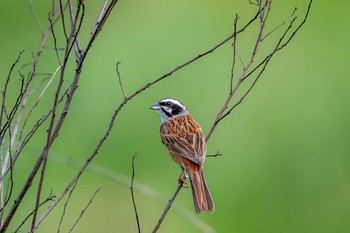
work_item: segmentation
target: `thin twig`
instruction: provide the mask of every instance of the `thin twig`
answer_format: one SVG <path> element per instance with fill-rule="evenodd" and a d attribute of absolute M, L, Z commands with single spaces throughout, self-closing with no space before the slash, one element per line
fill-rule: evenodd
<path fill-rule="evenodd" d="M 237 36 L 236 31 L 237 33 L 237 26 L 238 20 L 239 18 L 237 14 L 236 15 L 234 22 L 234 33 L 232 34 L 236 35 L 233 37 L 233 41 L 232 45 L 233 49 L 233 59 L 231 69 L 231 73 L 230 88 L 230 92 L 234 91 L 233 90 L 234 71 L 236 59 L 236 55 L 237 53 L 236 48 Z"/>
<path fill-rule="evenodd" d="M 57 233 L 59 233 L 61 230 L 61 226 L 63 222 L 66 212 L 69 202 L 74 191 L 78 183 L 75 183 L 73 187 L 72 188 L 69 193 L 66 201 L 65 201 L 61 216 L 58 226 L 58 228 Z"/>
<path fill-rule="evenodd" d="M 81 57 L 81 54 L 80 54 L 82 50 L 78 39 L 79 30 L 83 21 L 83 19 L 85 11 L 85 5 L 84 5 L 82 0 L 78 0 L 78 6 L 76 12 L 74 16 L 73 10 L 73 6 L 71 0 L 68 0 L 70 20 L 71 26 L 71 35 L 74 39 L 74 49 L 77 61 L 79 61 Z M 78 29 L 76 28 L 78 17 L 80 13 L 80 9 L 82 8 L 82 13 L 79 25 L 78 24 Z"/>
<path fill-rule="evenodd" d="M 207 157 L 215 157 L 222 156 L 222 155 L 218 150 L 216 154 L 211 154 L 205 156 Z"/>
<path fill-rule="evenodd" d="M 68 232 L 69 232 L 69 233 L 73 231 L 73 230 L 80 220 L 86 211 L 87 209 L 93 201 L 95 197 L 100 190 L 100 188 L 98 188 L 93 195 L 86 206 L 85 207 L 81 212 L 79 216 L 72 226 Z"/>
<path fill-rule="evenodd" d="M 50 147 L 56 137 L 57 137 L 59 129 L 60 129 L 64 121 L 66 114 L 65 112 L 60 116 L 59 121 L 56 126 L 54 133 L 51 135 L 56 116 L 56 112 L 58 101 L 59 95 L 63 82 L 64 72 L 72 46 L 67 46 L 64 62 L 62 67 L 61 77 L 57 89 L 52 111 L 51 120 L 48 132 L 47 142 L 47 146 L 46 146 L 36 162 L 25 183 L 24 184 L 6 218 L 1 227 L 0 232 L 5 232 L 9 225 L 19 206 L 31 185 L 33 180 L 37 173 L 39 168 L 47 156 Z M 76 74 L 73 83 L 75 83 L 70 92 L 72 98 L 76 89 L 77 81 L 80 76 L 80 71 L 82 64 L 78 64 L 79 69 L 76 70 Z M 37 58 L 35 59 L 34 68 L 36 64 L 39 56 L 45 43 L 48 32 L 44 34 L 44 35 L 37 54 Z M 71 102 L 71 98 L 67 98 L 65 106 L 64 111 L 68 109 Z M 40 181 L 38 188 L 41 190 L 42 183 Z M 37 196 L 37 200 L 39 200 L 41 196 Z M 36 215 L 37 209 L 35 209 L 34 215 Z M 51 30 L 51 25 L 47 28 Z M 80 29 L 80 24 L 77 31 Z M 73 44 L 75 40 L 73 37 Z M 35 71 L 32 75 L 34 76 Z M 37 192 L 40 193 L 41 191 Z"/>
<path fill-rule="evenodd" d="M 32 0 L 28 0 L 30 9 L 33 17 L 38 28 L 42 36 L 44 33 L 42 27 L 38 18 L 34 7 L 33 4 Z"/>
<path fill-rule="evenodd" d="M 63 123 L 62 119 L 65 118 L 65 113 L 63 112 L 59 119 L 58 123 L 56 125 L 55 130 L 54 127 L 56 116 L 56 112 L 59 102 L 59 98 L 60 94 L 63 84 L 64 80 L 65 70 L 71 50 L 74 43 L 75 52 L 77 60 L 80 60 L 80 56 L 77 52 L 80 48 L 77 38 L 77 36 L 80 30 L 84 15 L 85 8 L 83 3 L 79 0 L 77 12 L 76 12 L 75 19 L 73 19 L 72 5 L 70 0 L 69 1 L 69 6 L 72 26 L 70 38 L 69 37 L 63 65 L 59 60 L 61 68 L 61 74 L 58 85 L 56 90 L 55 97 L 52 109 L 51 121 L 47 133 L 47 140 L 46 145 L 42 154 L 42 161 L 39 163 L 42 163 L 42 171 L 40 177 L 36 199 L 36 205 L 40 204 L 40 198 L 42 187 L 43 185 L 47 162 L 47 158 L 49 154 L 49 150 L 53 142 L 57 136 L 60 128 Z M 35 225 L 37 213 L 37 209 L 33 214 L 33 218 L 31 231 L 35 231 Z M 81 20 L 79 24 L 76 30 L 76 24 L 78 16 L 80 12 L 82 6 L 82 11 Z M 51 29 L 54 40 L 56 41 L 52 24 L 51 19 L 50 21 Z M 55 42 L 55 49 L 57 53 L 57 45 Z M 69 44 L 71 38 L 72 40 L 72 44 Z M 68 97 L 66 102 L 68 102 Z M 77 79 L 74 80 L 77 81 Z"/>
<path fill-rule="evenodd" d="M 119 82 L 124 98 L 127 98 L 127 96 L 124 89 L 122 82 L 121 77 L 119 70 L 119 64 L 122 62 L 117 62 L 116 65 L 116 70 Z"/>
<path fill-rule="evenodd" d="M 57 59 L 58 63 L 59 62 L 61 68 L 62 66 L 62 65 L 61 61 L 57 47 L 57 41 L 54 30 L 52 19 L 50 14 L 49 12 L 48 18 L 48 22 L 49 20 L 52 35 L 54 42 L 54 47 Z"/>
<path fill-rule="evenodd" d="M 5 126 L 2 125 L 2 121 L 4 112 L 6 107 L 6 97 L 8 85 L 12 75 L 13 70 L 18 63 L 21 58 L 23 53 L 24 53 L 24 50 L 21 50 L 17 58 L 13 64 L 12 65 L 10 69 L 9 73 L 5 82 L 4 88 L 1 94 L 2 94 L 2 105 L 0 115 L 0 138 L 1 140 L 3 131 L 5 131 Z"/>
<path fill-rule="evenodd" d="M 19 232 L 20 229 L 25 223 L 33 214 L 35 210 L 35 209 L 29 214 L 28 215 L 17 228 L 14 232 Z M 36 208 L 39 208 L 46 203 L 50 201 L 53 201 L 55 197 L 56 196 L 52 195 L 52 193 L 50 193 L 47 199 L 40 203 L 40 205 Z"/>
<path fill-rule="evenodd" d="M 263 40 L 265 39 L 270 35 L 281 27 L 290 20 L 291 20 L 291 19 L 295 14 L 295 13 L 297 10 L 297 8 L 295 7 L 291 15 L 286 18 L 283 22 L 278 25 L 266 34 L 262 39 Z"/>
<path fill-rule="evenodd" d="M 136 220 L 138 231 L 138 233 L 141 233 L 141 229 L 139 220 L 139 216 L 137 210 L 136 203 L 134 195 L 134 191 L 133 187 L 134 185 L 135 169 L 134 165 L 136 156 L 137 156 L 137 153 L 134 153 L 132 159 L 132 172 L 130 188 L 131 193 L 132 201 L 133 206 Z"/>
<path fill-rule="evenodd" d="M 183 181 L 180 181 L 173 195 L 169 201 L 168 202 L 165 208 L 156 225 L 152 232 L 152 233 L 156 233 L 160 227 L 168 211 L 170 210 L 171 206 L 179 192 L 183 186 Z M 185 180 L 185 175 L 184 178 Z"/>
<path fill-rule="evenodd" d="M 265 26 L 264 17 L 266 9 L 260 6 L 260 2 L 258 1 L 259 8 L 258 9 L 258 13 L 260 21 L 260 28 L 252 54 L 249 61 L 245 67 L 243 69 L 242 73 L 235 86 L 229 94 L 226 99 L 222 107 L 218 113 L 216 118 L 206 137 L 207 142 L 210 138 L 217 125 L 217 122 L 221 117 L 224 113 L 233 97 L 237 91 L 243 81 L 243 79 L 250 68 L 254 61 L 254 59 L 260 47 L 262 40 L 261 40 L 263 32 Z"/>
<path fill-rule="evenodd" d="M 64 11 L 63 7 L 62 0 L 59 0 L 59 5 L 61 17 L 62 27 L 66 41 L 67 43 L 68 41 L 68 37 L 65 21 Z M 66 6 L 68 6 L 68 1 L 67 4 Z"/>
<path fill-rule="evenodd" d="M 97 28 L 101 23 L 103 17 L 106 11 L 108 0 L 104 0 L 104 2 L 100 11 L 100 13 L 96 23 L 93 30 L 94 32 L 98 29 Z"/>
<path fill-rule="evenodd" d="M 33 216 L 31 230 L 32 232 L 34 229 L 35 224 L 38 211 L 38 207 L 40 203 L 40 199 L 43 185 L 46 168 L 47 162 L 47 158 L 49 153 L 49 149 L 52 143 L 51 139 L 51 135 L 56 115 L 56 111 L 58 104 L 60 92 L 64 81 L 64 75 L 62 71 L 59 82 L 59 83 L 57 87 L 54 101 L 52 109 L 53 114 L 51 115 L 51 119 L 48 131 L 47 132 L 47 138 L 46 145 L 44 149 L 43 158 L 43 163 L 40 176 L 37 192 L 36 197 L 36 202 L 35 209 L 33 213 Z M 66 56 L 64 60 L 65 60 L 64 67 L 61 63 L 57 48 L 57 44 L 56 37 L 54 31 L 54 29 L 50 15 L 49 14 L 49 18 L 48 18 L 50 25 L 51 32 L 54 40 L 54 45 L 57 57 L 57 59 L 60 65 L 61 70 L 64 70 L 67 61 Z M 66 55 L 68 54 L 64 55 L 67 56 L 70 54 Z"/>
<path fill-rule="evenodd" d="M 288 45 L 288 44 L 295 35 L 296 33 L 306 21 L 307 18 L 309 14 L 311 8 L 312 0 L 310 0 L 306 13 L 303 20 L 299 25 L 293 32 L 290 37 L 289 37 L 285 43 L 281 44 L 284 39 L 286 35 L 292 27 L 294 22 L 296 19 L 296 17 L 294 17 L 289 26 L 285 31 L 279 40 L 275 48 L 269 55 L 265 57 L 265 59 L 260 63 L 249 73 L 243 78 L 245 79 L 249 77 L 249 76 L 255 72 L 258 68 L 262 66 L 261 70 L 257 76 L 254 81 L 248 89 L 236 104 L 231 107 L 218 121 L 217 123 L 219 122 L 232 112 L 232 110 L 238 106 L 240 104 L 241 104 L 244 99 L 249 93 L 252 89 L 258 80 L 265 69 L 268 63 L 274 54 L 282 49 L 286 46 Z"/>
<path fill-rule="evenodd" d="M 23 134 L 23 132 L 31 115 L 36 107 L 37 107 L 43 96 L 46 92 L 48 88 L 51 84 L 57 73 L 61 68 L 61 66 L 59 66 L 52 75 L 51 77 L 44 88 L 43 89 L 40 94 L 36 101 L 31 108 L 27 116 L 24 121 L 20 134 L 18 141 L 21 141 Z"/>

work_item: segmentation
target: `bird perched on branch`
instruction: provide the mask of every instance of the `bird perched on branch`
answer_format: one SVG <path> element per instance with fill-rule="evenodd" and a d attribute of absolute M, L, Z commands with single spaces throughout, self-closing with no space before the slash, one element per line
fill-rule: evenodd
<path fill-rule="evenodd" d="M 212 213 L 214 212 L 214 204 L 203 174 L 203 167 L 206 156 L 206 140 L 201 128 L 193 118 L 184 105 L 179 100 L 171 98 L 167 98 L 161 100 L 149 108 L 156 111 L 160 114 L 161 119 L 160 134 L 161 140 L 172 160 L 179 164 L 182 171 L 179 177 L 178 176 L 179 183 L 187 183 L 185 179 L 189 177 L 191 184 L 195 210 L 198 213 L 205 211 Z"/>

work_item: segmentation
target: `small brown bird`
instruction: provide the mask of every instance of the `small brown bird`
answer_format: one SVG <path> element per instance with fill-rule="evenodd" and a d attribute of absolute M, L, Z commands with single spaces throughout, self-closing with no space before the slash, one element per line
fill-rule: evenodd
<path fill-rule="evenodd" d="M 172 98 L 167 98 L 161 100 L 150 108 L 157 111 L 160 114 L 161 118 L 160 134 L 161 140 L 172 160 L 179 164 L 182 171 L 179 177 L 179 182 L 183 180 L 182 175 L 185 174 L 185 176 L 190 178 L 195 209 L 197 213 L 204 211 L 211 213 L 214 213 L 214 204 L 203 174 L 203 167 L 206 156 L 206 140 L 201 128 L 193 118 L 181 102 Z"/>

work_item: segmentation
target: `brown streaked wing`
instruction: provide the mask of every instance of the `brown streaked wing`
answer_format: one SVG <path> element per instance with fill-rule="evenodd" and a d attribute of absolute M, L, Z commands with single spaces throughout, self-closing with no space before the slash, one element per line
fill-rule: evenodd
<path fill-rule="evenodd" d="M 188 116 L 183 116 L 183 118 L 180 122 L 184 124 L 188 124 L 193 127 L 183 127 L 187 130 L 185 131 L 177 127 L 176 128 L 178 129 L 172 132 L 169 130 L 161 131 L 161 139 L 164 144 L 173 152 L 198 164 L 204 163 L 206 151 L 206 143 L 205 138 L 201 129 L 199 125 L 194 121 L 190 115 L 186 115 Z M 179 121 L 175 117 L 174 121 Z M 168 123 L 172 124 L 175 122 L 170 122 Z M 181 131 L 176 132 L 177 130 Z"/>

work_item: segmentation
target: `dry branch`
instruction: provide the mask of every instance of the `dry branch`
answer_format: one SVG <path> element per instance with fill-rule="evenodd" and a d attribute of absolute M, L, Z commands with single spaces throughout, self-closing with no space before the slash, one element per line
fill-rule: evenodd
<path fill-rule="evenodd" d="M 80 30 L 84 21 L 85 7 L 83 0 L 78 0 L 75 8 L 71 0 L 67 0 L 67 4 L 63 6 L 63 1 L 59 0 L 57 5 L 52 4 L 52 14 L 49 18 L 49 24 L 45 31 L 42 30 L 31 1 L 29 0 L 32 13 L 42 35 L 42 39 L 38 50 L 33 58 L 33 62 L 31 72 L 26 80 L 20 71 L 19 75 L 22 83 L 15 103 L 10 109 L 6 104 L 6 94 L 13 72 L 19 61 L 22 53 L 18 57 L 11 68 L 2 92 L 2 105 L 0 115 L 0 146 L 3 147 L 5 142 L 9 152 L 5 156 L 8 162 L 3 164 L 0 182 L 1 195 L 0 224 L 0 232 L 6 232 L 36 177 L 40 179 L 37 187 L 36 202 L 32 212 L 26 217 L 18 228 L 18 231 L 28 219 L 32 217 L 31 231 L 33 233 L 69 191 L 69 195 L 62 214 L 58 229 L 59 232 L 64 217 L 67 205 L 79 179 L 99 152 L 109 135 L 121 110 L 132 100 L 142 92 L 182 69 L 192 64 L 201 58 L 210 54 L 233 39 L 232 46 L 233 50 L 229 93 L 212 126 L 207 135 L 207 142 L 220 121 L 230 114 L 233 109 L 242 102 L 252 89 L 265 70 L 269 62 L 274 55 L 288 44 L 305 22 L 308 16 L 312 1 L 310 0 L 307 12 L 303 20 L 296 29 L 292 31 L 295 20 L 294 13 L 279 25 L 264 35 L 264 30 L 271 8 L 271 0 L 256 1 L 257 13 L 242 27 L 238 31 L 238 15 L 235 19 L 233 33 L 212 47 L 174 68 L 168 72 L 139 87 L 135 92 L 128 96 L 123 86 L 117 63 L 116 68 L 120 87 L 124 98 L 115 108 L 106 130 L 80 169 L 55 200 L 47 199 L 42 202 L 41 198 L 50 150 L 53 144 L 58 136 L 68 114 L 78 86 L 84 63 L 94 42 L 98 36 L 118 1 L 114 0 L 109 1 L 104 0 L 98 18 L 93 26 L 92 32 L 86 46 L 81 46 L 79 39 L 81 34 Z M 10 209 L 5 212 L 4 209 L 9 202 L 12 192 L 13 181 L 12 176 L 12 169 L 24 148 L 38 129 L 48 120 L 46 143 L 22 187 L 18 187 L 19 192 Z M 55 52 L 59 66 L 49 80 L 34 105 L 30 109 L 22 125 L 22 129 L 18 131 L 29 93 L 32 81 L 37 74 L 36 69 L 40 57 L 50 34 L 53 39 Z M 24 133 L 28 120 L 59 70 L 59 75 L 52 105 L 47 114 L 40 117 L 28 132 Z M 239 43 L 236 37 L 255 22 L 258 22 L 260 26 L 253 51 L 248 60 L 247 64 L 243 64 L 242 60 L 237 51 Z M 273 33 L 280 31 L 286 23 L 290 22 L 289 27 L 284 32 L 273 50 L 261 61 L 254 61 L 264 39 Z M 179 184 L 164 210 L 153 232 L 158 230 L 182 186 Z M 253 82 L 236 104 L 232 104 L 232 100 L 241 84 L 249 78 Z M 75 68 L 74 76 L 66 90 L 64 86 L 68 65 L 74 55 Z M 63 53 L 58 47 L 59 42 L 56 38 L 57 29 L 54 24 L 60 19 L 65 42 Z M 132 163 L 133 174 L 130 187 L 137 224 L 139 232 L 141 231 L 133 192 L 134 170 L 134 155 Z M 99 190 L 98 189 L 85 207 L 70 230 L 73 230 Z M 48 209 L 38 218 L 38 209 L 48 201 L 53 201 Z M 236 67 L 237 58 L 241 60 L 244 67 L 242 72 L 238 77 Z M 17 136 L 19 139 L 14 152 L 12 150 Z M 9 185 L 4 193 L 6 180 Z M 41 168 L 41 174 L 37 174 Z"/>
<path fill-rule="evenodd" d="M 135 159 L 137 155 L 138 154 L 134 153 L 132 159 L 132 173 L 131 180 L 130 189 L 132 200 L 132 202 L 134 210 L 136 220 L 138 231 L 138 233 L 141 233 L 141 229 L 139 220 L 139 216 L 138 213 L 135 199 L 134 194 L 134 190 L 133 185 L 134 187 L 135 168 L 134 163 L 135 163 Z"/>
<path fill-rule="evenodd" d="M 281 44 L 287 34 L 292 27 L 296 18 L 291 19 L 295 12 L 295 9 L 291 16 L 286 19 L 291 21 L 289 27 L 284 32 L 278 41 L 276 46 L 270 54 L 265 57 L 262 62 L 261 62 L 249 72 L 253 64 L 262 42 L 266 37 L 263 36 L 264 29 L 271 9 L 271 0 L 265 0 L 263 5 L 261 0 L 258 0 L 256 5 L 258 6 L 258 13 L 245 27 L 249 26 L 259 15 L 260 24 L 260 28 L 253 51 L 248 63 L 243 68 L 242 73 L 238 79 L 236 84 L 233 88 L 234 72 L 235 64 L 237 53 L 236 54 L 237 38 L 237 24 L 238 16 L 236 16 L 234 23 L 233 44 L 232 42 L 233 50 L 233 61 L 231 69 L 230 86 L 230 91 L 225 101 L 223 106 L 218 113 L 214 122 L 207 135 L 206 140 L 208 141 L 220 121 L 230 114 L 235 107 L 237 107 L 250 92 L 265 70 L 266 67 L 272 57 L 279 51 L 287 45 L 306 21 L 311 8 L 312 0 L 310 0 L 306 13 L 303 20 L 299 25 L 292 33 L 285 43 Z M 240 86 L 248 77 L 256 71 L 260 66 L 261 69 L 250 86 L 237 103 L 228 109 L 229 105 Z M 172 197 L 169 201 L 158 221 L 153 231 L 155 233 L 159 228 L 161 224 L 182 186 L 179 185 L 176 189 Z M 267 33 L 267 36 L 274 32 L 287 22 L 285 21 L 271 31 Z"/>

